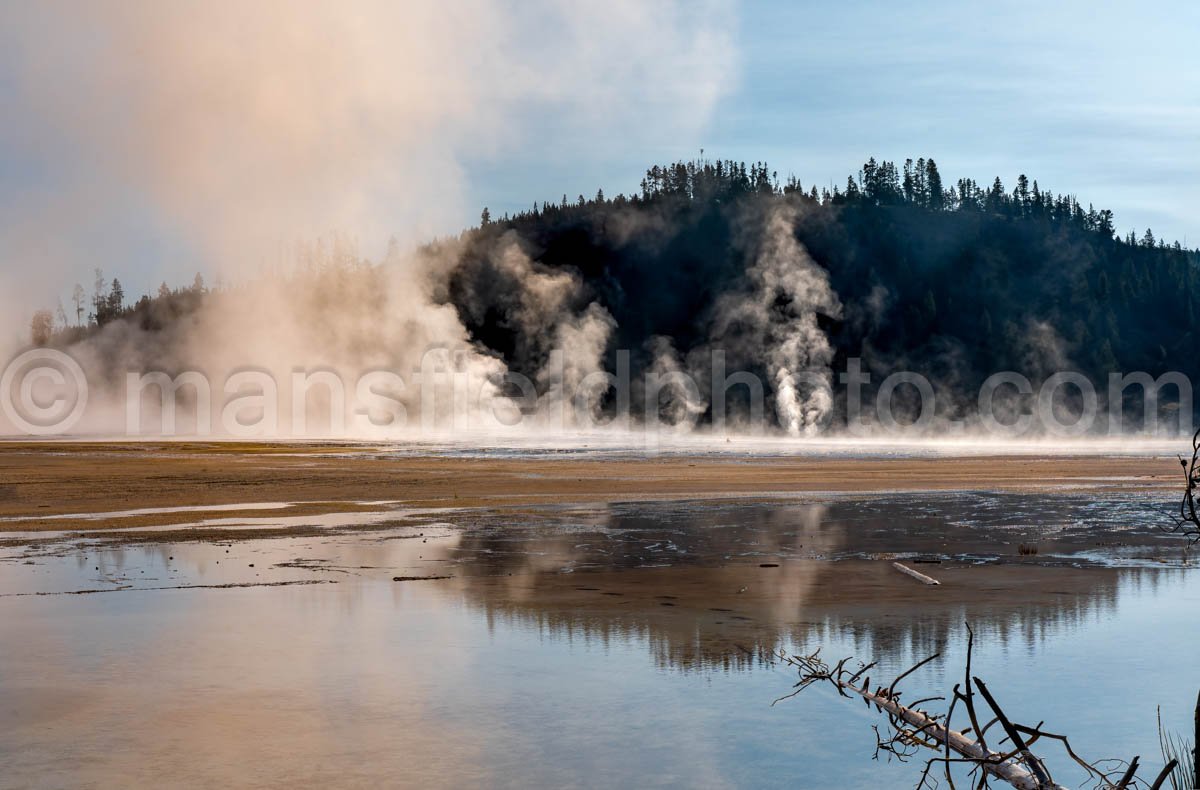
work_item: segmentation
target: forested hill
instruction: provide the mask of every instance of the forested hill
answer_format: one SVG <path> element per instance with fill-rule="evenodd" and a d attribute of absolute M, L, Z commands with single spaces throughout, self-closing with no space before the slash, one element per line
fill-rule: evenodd
<path fill-rule="evenodd" d="M 1020 177 L 1014 186 L 943 180 L 932 159 L 900 164 L 872 160 L 832 192 L 780 179 L 764 164 L 698 161 L 651 167 L 635 195 L 544 202 L 517 216 L 491 217 L 485 208 L 479 226 L 423 250 L 431 280 L 426 297 L 455 309 L 469 340 L 548 390 L 558 385 L 546 364 L 554 347 L 565 348 L 577 378 L 597 369 L 614 370 L 617 350 L 630 351 L 634 383 L 649 370 L 684 369 L 707 382 L 713 350 L 723 350 L 730 370 L 748 370 L 765 380 L 778 424 L 795 433 L 836 418 L 843 405 L 786 387 L 788 375 L 812 370 L 831 379 L 851 358 L 860 357 L 876 383 L 896 370 L 917 371 L 957 397 L 939 401 L 939 412 L 970 412 L 981 382 L 996 371 L 1016 371 L 1036 382 L 1057 371 L 1081 371 L 1104 393 L 1110 372 L 1161 374 L 1173 370 L 1197 378 L 1199 253 L 1156 238 L 1150 231 L 1119 236 L 1113 215 Z M 341 343 L 340 358 L 362 358 L 365 346 L 383 343 L 373 328 L 395 320 L 417 343 L 438 342 L 430 333 L 404 329 L 426 325 L 410 298 L 388 298 L 386 270 L 398 257 L 375 266 L 344 245 L 312 247 L 276 290 L 303 286 L 284 301 L 295 325 L 321 342 Z M 86 344 L 117 323 L 122 344 L 143 359 L 167 358 L 184 370 L 186 353 L 158 353 L 154 344 L 186 350 L 186 317 L 213 303 L 235 304 L 227 290 L 208 291 L 199 277 L 193 286 L 147 296 L 129 307 L 115 280 L 110 292 L 99 271 L 89 319 L 82 288 L 76 286 L 73 315 L 41 313 L 34 326 L 35 343 Z M 683 411 L 707 420 L 707 392 L 699 404 L 685 403 Z M 321 326 L 344 326 L 347 313 L 355 316 L 355 332 L 319 332 Z"/>
<path fill-rule="evenodd" d="M 538 262 L 554 268 L 574 268 L 616 321 L 614 347 L 638 349 L 652 335 L 670 336 L 684 352 L 709 336 L 716 302 L 743 279 L 767 215 L 785 208 L 796 238 L 827 275 L 843 309 L 819 318 L 839 358 L 862 355 L 884 373 L 898 365 L 973 387 L 993 372 L 1012 369 L 1037 378 L 1058 367 L 1082 371 L 1102 386 L 1110 371 L 1144 371 L 1156 375 L 1170 368 L 1196 375 L 1198 254 L 1145 233 L 1117 237 L 1112 213 L 1048 191 L 1022 175 L 1010 190 L 998 178 L 984 188 L 968 178 L 945 184 L 932 159 L 901 164 L 871 160 L 840 189 L 819 191 L 790 178 L 782 184 L 765 164 L 689 162 L 650 168 L 636 196 L 544 203 L 521 215 L 495 220 L 485 211 L 472 256 L 468 255 L 454 277 L 453 298 L 472 332 L 492 347 L 519 358 L 521 342 L 506 325 L 503 292 L 486 252 L 501 235 L 514 230 Z M 492 295 L 472 292 L 483 283 Z"/>

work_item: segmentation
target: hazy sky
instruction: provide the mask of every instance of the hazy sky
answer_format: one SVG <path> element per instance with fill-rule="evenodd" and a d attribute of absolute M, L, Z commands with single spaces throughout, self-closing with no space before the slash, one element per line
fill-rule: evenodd
<path fill-rule="evenodd" d="M 89 279 L 94 266 L 122 276 L 131 292 L 221 266 L 235 275 L 288 241 L 337 230 L 362 238 L 365 254 L 375 255 L 388 232 L 410 241 L 476 221 L 483 204 L 497 214 L 558 196 L 635 190 L 646 165 L 697 155 L 767 161 L 783 176 L 794 172 L 805 185 L 840 183 L 868 157 L 933 156 L 946 179 L 1001 177 L 1009 189 L 1022 171 L 1049 188 L 1116 211 L 1120 231 L 1151 226 L 1158 235 L 1200 244 L 1200 4 L 1184 1 L 1153 4 L 1076 2 L 967 3 L 945 0 L 912 3 L 662 2 L 557 3 L 552 0 L 325 4 L 136 2 L 44 3 L 0 0 L 0 232 L 0 290 L 28 289 L 33 303 Z"/>

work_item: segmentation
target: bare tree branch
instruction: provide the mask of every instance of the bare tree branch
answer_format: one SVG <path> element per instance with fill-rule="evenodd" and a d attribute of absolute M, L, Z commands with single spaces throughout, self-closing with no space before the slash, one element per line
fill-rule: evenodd
<path fill-rule="evenodd" d="M 857 696 L 888 718 L 885 731 L 875 724 L 877 759 L 881 753 L 904 762 L 926 749 L 935 753 L 925 761 L 916 789 L 939 787 L 938 772 L 952 790 L 956 788 L 951 767 L 957 764 L 970 765 L 974 788 L 987 788 L 990 780 L 998 780 L 1021 790 L 1065 790 L 1064 786 L 1055 782 L 1043 759 L 1033 752 L 1032 747 L 1041 740 L 1058 742 L 1071 760 L 1083 769 L 1098 790 L 1161 786 L 1169 772 L 1164 770 L 1151 785 L 1138 778 L 1139 758 L 1135 757 L 1128 763 L 1113 759 L 1088 761 L 1077 755 L 1066 736 L 1044 730 L 1041 722 L 1032 727 L 1010 720 L 983 681 L 970 673 L 975 637 L 968 624 L 968 644 L 964 681 L 953 688 L 945 715 L 927 712 L 918 706 L 944 697 L 926 697 L 907 705 L 901 702 L 900 682 L 941 655 L 935 654 L 920 661 L 899 674 L 890 684 L 872 687 L 866 672 L 877 664 L 870 662 L 852 672 L 845 667 L 852 660 L 845 657 L 832 666 L 821 659 L 819 649 L 808 655 L 779 654 L 780 661 L 796 668 L 800 676 L 792 692 L 775 701 L 789 699 L 814 684 L 831 684 L 841 696 Z M 1006 733 L 1000 743 L 1012 746 L 1004 752 L 988 746 L 985 733 L 995 723 Z M 995 716 L 982 726 L 975 705 L 976 693 L 984 699 Z M 963 730 L 954 729 L 953 718 L 960 705 L 970 724 Z"/>
<path fill-rule="evenodd" d="M 1200 487 L 1200 440 L 1200 429 L 1198 429 L 1192 440 L 1192 453 L 1190 461 L 1180 456 L 1179 459 L 1185 475 L 1185 489 L 1177 514 L 1172 514 L 1173 525 L 1168 531 L 1179 534 L 1188 539 L 1192 545 L 1200 541 L 1200 507 L 1197 502 L 1197 492 Z"/>

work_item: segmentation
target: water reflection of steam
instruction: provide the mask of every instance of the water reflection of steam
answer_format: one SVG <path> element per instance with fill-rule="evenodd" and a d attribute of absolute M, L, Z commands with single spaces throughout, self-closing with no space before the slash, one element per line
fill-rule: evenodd
<path fill-rule="evenodd" d="M 731 670 L 751 667 L 760 655 L 789 647 L 835 640 L 853 645 L 856 653 L 885 659 L 936 652 L 961 635 L 964 621 L 1009 648 L 1031 650 L 1038 643 L 1114 613 L 1124 585 L 1158 585 L 1168 571 L 1094 567 L 1083 570 L 1022 564 L 969 567 L 934 566 L 956 576 L 955 583 L 931 592 L 894 573 L 887 562 L 861 558 L 888 551 L 951 552 L 1009 541 L 1010 535 L 998 536 L 995 524 L 966 524 L 955 514 L 922 507 L 919 519 L 912 509 L 887 523 L 886 508 L 875 511 L 858 504 L 779 505 L 654 504 L 616 505 L 597 511 L 534 511 L 502 529 L 481 523 L 464 535 L 455 553 L 459 562 L 485 567 L 460 579 L 462 593 L 494 624 L 533 627 L 551 637 L 604 644 L 632 640 L 646 644 L 658 666 L 692 670 Z M 1055 507 L 1063 523 L 1076 516 Z"/>

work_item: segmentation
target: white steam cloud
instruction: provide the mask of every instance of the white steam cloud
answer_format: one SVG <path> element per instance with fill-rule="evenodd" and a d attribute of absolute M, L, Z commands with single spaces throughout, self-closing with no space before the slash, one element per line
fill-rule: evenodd
<path fill-rule="evenodd" d="M 795 210 L 778 206 L 767 217 L 764 228 L 756 228 L 749 245 L 754 251 L 754 264 L 747 269 L 748 290 L 723 294 L 718 298 L 711 341 L 732 350 L 744 360 L 763 358 L 774 389 L 772 395 L 779 423 L 790 435 L 813 434 L 832 411 L 832 345 L 818 323 L 818 313 L 837 318 L 841 312 L 841 303 L 830 284 L 827 272 L 814 262 L 795 237 Z"/>
<path fill-rule="evenodd" d="M 0 190 L 0 283 L 6 322 L 0 326 L 0 351 L 8 352 L 26 331 L 32 307 L 50 306 L 77 281 L 90 284 L 92 268 L 101 267 L 139 292 L 163 279 L 185 283 L 196 269 L 242 282 L 279 256 L 279 246 L 341 230 L 358 239 L 365 250 L 381 250 L 390 234 L 406 245 L 460 228 L 479 208 L 467 206 L 468 162 L 489 162 L 534 144 L 546 117 L 581 156 L 599 141 L 618 139 L 633 147 L 659 139 L 696 140 L 735 72 L 732 7 L 723 2 L 581 2 L 470 0 L 464 2 L 357 0 L 347 3 L 212 0 L 204 3 L 100 0 L 83 4 L 51 1 L 0 5 L 0 94 L 7 111 L 0 137 L 0 169 L 16 177 Z"/>

